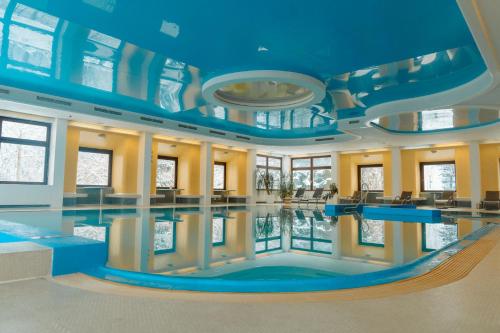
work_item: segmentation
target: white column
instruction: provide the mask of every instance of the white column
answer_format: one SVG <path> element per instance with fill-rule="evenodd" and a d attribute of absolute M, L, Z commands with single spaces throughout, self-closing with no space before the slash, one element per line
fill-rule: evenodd
<path fill-rule="evenodd" d="M 332 178 L 331 182 L 336 184 L 338 189 L 339 185 L 340 177 L 340 154 L 337 152 L 332 152 L 331 155 L 331 178 Z M 335 204 L 338 200 L 338 198 L 339 194 L 338 193 L 334 200 Z"/>
<path fill-rule="evenodd" d="M 341 217 L 338 217 L 338 222 L 335 224 L 334 229 L 332 240 L 334 242 L 332 248 L 333 253 L 333 257 L 336 259 L 341 259 L 342 257 L 342 240 L 341 221 Z"/>
<path fill-rule="evenodd" d="M 391 158 L 392 170 L 391 179 L 392 181 L 391 194 L 393 197 L 401 194 L 402 188 L 402 176 L 401 171 L 402 173 L 401 160 L 401 151 L 399 147 L 391 148 Z"/>
<path fill-rule="evenodd" d="M 154 237 L 151 232 L 151 227 L 155 224 L 151 217 L 150 210 L 139 210 L 140 217 L 136 218 L 136 245 L 137 243 L 136 254 L 137 258 L 136 265 L 138 266 L 139 270 L 144 272 L 148 271 L 149 259 L 150 255 L 154 255 L 154 248 L 151 248 L 151 238 Z M 126 221 L 130 223 L 132 221 Z"/>
<path fill-rule="evenodd" d="M 246 213 L 246 220 L 245 231 L 246 235 L 245 246 L 245 251 L 247 260 L 254 260 L 256 255 L 255 248 L 255 225 L 256 215 L 255 211 L 252 210 Z"/>
<path fill-rule="evenodd" d="M 210 207 L 203 207 L 203 213 L 199 215 L 199 224 L 198 247 L 198 265 L 199 269 L 204 270 L 208 269 L 210 267 L 212 244 L 212 213 Z"/>
<path fill-rule="evenodd" d="M 68 123 L 66 119 L 56 119 L 53 128 L 52 133 L 49 176 L 49 184 L 53 186 L 53 191 L 50 205 L 54 208 L 61 208 L 63 203 L 64 187 L 65 162 L 66 156 L 67 131 Z"/>
<path fill-rule="evenodd" d="M 289 174 L 291 177 L 291 157 L 287 155 L 288 156 L 284 156 L 282 162 L 283 160 L 283 164 L 282 166 L 284 175 L 285 174 Z"/>
<path fill-rule="evenodd" d="M 478 142 L 470 142 L 469 145 L 469 157 L 470 173 L 471 195 L 471 207 L 476 208 L 481 201 L 481 182 L 480 159 L 480 151 Z"/>
<path fill-rule="evenodd" d="M 395 265 L 400 265 L 404 263 L 404 258 L 403 235 L 403 222 L 394 222 L 392 223 L 393 231 L 393 261 Z"/>
<path fill-rule="evenodd" d="M 290 228 L 285 228 L 285 229 L 282 233 L 282 250 L 285 254 L 286 253 L 290 252 L 291 246 L 291 233 Z"/>
<path fill-rule="evenodd" d="M 140 134 L 139 142 L 138 155 L 138 160 L 137 191 L 141 196 L 139 200 L 138 199 L 138 204 L 142 206 L 150 206 L 151 179 L 152 153 L 152 134 L 144 132 Z"/>
<path fill-rule="evenodd" d="M 249 149 L 247 152 L 247 167 L 246 182 L 247 190 L 246 192 L 249 197 L 247 201 L 248 204 L 255 204 L 257 199 L 256 180 L 255 174 L 256 170 L 256 149 Z"/>
<path fill-rule="evenodd" d="M 212 171 L 212 143 L 208 142 L 202 142 L 200 149 L 200 195 L 204 196 L 201 202 L 202 205 L 211 205 L 212 185 L 212 181 L 213 176 Z"/>

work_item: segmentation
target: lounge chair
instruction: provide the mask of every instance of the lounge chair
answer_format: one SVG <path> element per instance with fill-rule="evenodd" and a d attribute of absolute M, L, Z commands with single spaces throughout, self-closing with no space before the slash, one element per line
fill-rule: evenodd
<path fill-rule="evenodd" d="M 294 197 L 292 199 L 292 203 L 300 203 L 303 199 L 305 192 L 305 188 L 298 188 L 296 192 Z"/>
<path fill-rule="evenodd" d="M 361 198 L 361 191 L 354 191 L 352 196 L 347 198 L 342 198 L 342 202 L 347 203 L 356 203 L 360 202 Z"/>
<path fill-rule="evenodd" d="M 295 214 L 297 218 L 298 219 L 302 221 L 306 221 L 306 219 L 305 215 L 303 211 L 299 209 L 297 209 L 296 211 L 295 209 Z"/>
<path fill-rule="evenodd" d="M 317 210 L 314 210 L 313 212 L 313 216 L 316 221 L 319 222 L 324 222 L 325 220 L 323 215 L 321 211 Z"/>
<path fill-rule="evenodd" d="M 453 191 L 445 191 L 441 193 L 441 198 L 434 201 L 436 207 L 440 206 L 441 207 L 451 207 L 455 206 L 455 192 Z"/>
<path fill-rule="evenodd" d="M 311 198 L 305 198 L 300 201 L 305 202 L 306 202 L 308 206 L 311 201 L 316 203 L 316 207 L 317 206 L 319 201 L 322 200 L 323 200 L 322 197 L 324 190 L 324 188 L 316 188 Z"/>
<path fill-rule="evenodd" d="M 500 209 L 500 191 L 486 191 L 486 193 L 485 197 L 481 203 L 481 207 L 488 210 L 491 209 Z"/>
<path fill-rule="evenodd" d="M 392 202 L 392 204 L 400 205 L 407 204 L 411 204 L 412 200 L 412 191 L 402 191 L 401 195 L 394 198 Z"/>

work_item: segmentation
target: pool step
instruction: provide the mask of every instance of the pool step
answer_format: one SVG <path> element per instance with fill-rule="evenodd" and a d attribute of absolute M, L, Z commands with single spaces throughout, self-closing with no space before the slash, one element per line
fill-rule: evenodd
<path fill-rule="evenodd" d="M 50 276 L 52 268 L 52 249 L 30 242 L 12 242 L 8 243 L 0 243 L 0 283 L 12 281 Z"/>

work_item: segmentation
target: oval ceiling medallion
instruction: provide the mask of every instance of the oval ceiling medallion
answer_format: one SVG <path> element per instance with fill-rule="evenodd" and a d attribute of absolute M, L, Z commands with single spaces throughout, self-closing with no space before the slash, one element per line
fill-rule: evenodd
<path fill-rule="evenodd" d="M 298 73 L 285 71 L 261 70 L 230 73 L 215 77 L 205 82 L 202 87 L 202 93 L 205 100 L 212 104 L 242 110 L 255 111 L 292 109 L 310 106 L 321 102 L 325 96 L 325 85 L 320 81 L 310 76 Z"/>

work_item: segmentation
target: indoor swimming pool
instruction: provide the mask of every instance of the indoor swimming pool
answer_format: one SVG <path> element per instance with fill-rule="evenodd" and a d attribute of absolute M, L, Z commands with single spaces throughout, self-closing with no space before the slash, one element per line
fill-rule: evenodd
<path fill-rule="evenodd" d="M 230 292 L 287 292 L 332 290 L 376 285 L 413 277 L 427 272 L 497 226 L 499 215 L 445 211 L 439 220 L 425 223 L 369 219 L 359 214 L 339 216 L 328 216 L 320 209 L 281 208 L 274 206 L 227 206 L 221 207 L 189 207 L 175 208 L 38 211 L 5 211 L 0 213 L 0 242 L 29 241 L 54 248 L 53 275 L 81 272 L 105 280 L 139 286 L 165 289 Z"/>

